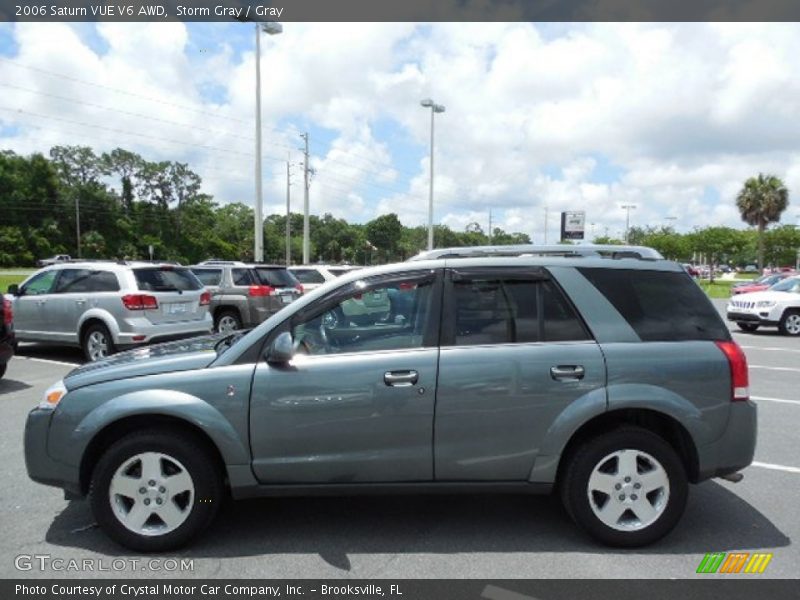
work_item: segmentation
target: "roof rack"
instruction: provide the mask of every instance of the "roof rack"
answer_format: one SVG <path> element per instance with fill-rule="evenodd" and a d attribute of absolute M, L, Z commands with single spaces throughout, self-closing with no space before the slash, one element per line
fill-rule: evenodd
<path fill-rule="evenodd" d="M 610 245 L 598 245 L 594 244 L 580 245 L 527 245 L 489 246 L 457 247 L 436 249 L 423 252 L 407 260 L 413 261 L 448 258 L 508 257 L 545 256 L 576 257 L 598 257 L 616 259 L 631 258 L 641 260 L 660 260 L 664 257 L 657 251 L 651 248 L 642 246 Z"/>
<path fill-rule="evenodd" d="M 245 262 L 234 260 L 209 259 L 198 263 L 193 266 L 215 266 L 226 265 L 241 266 L 245 266 Z"/>

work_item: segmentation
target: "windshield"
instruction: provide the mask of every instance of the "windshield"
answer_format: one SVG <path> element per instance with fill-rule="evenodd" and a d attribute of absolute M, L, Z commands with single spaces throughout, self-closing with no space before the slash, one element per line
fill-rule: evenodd
<path fill-rule="evenodd" d="M 203 285 L 193 273 L 188 268 L 177 268 L 169 266 L 151 267 L 133 269 L 139 290 L 146 291 L 194 291 L 202 289 Z"/>
<path fill-rule="evenodd" d="M 770 291 L 776 291 L 800 294 L 800 278 L 787 278 L 774 285 L 770 289 Z"/>

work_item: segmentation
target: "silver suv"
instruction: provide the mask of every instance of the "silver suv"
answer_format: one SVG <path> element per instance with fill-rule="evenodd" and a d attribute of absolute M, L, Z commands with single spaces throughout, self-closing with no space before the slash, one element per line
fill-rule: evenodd
<path fill-rule="evenodd" d="M 88 361 L 95 361 L 126 347 L 208 333 L 213 325 L 208 309 L 210 294 L 188 268 L 170 264 L 139 262 L 87 261 L 53 265 L 36 272 L 18 286 L 11 286 L 8 291 L 12 296 L 17 340 L 81 346 Z"/>
<path fill-rule="evenodd" d="M 595 538 L 614 546 L 641 546 L 663 537 L 678 523 L 687 501 L 690 485 L 716 476 L 736 481 L 753 458 L 756 439 L 756 406 L 749 399 L 747 361 L 714 306 L 682 267 L 647 249 L 600 246 L 438 249 L 415 261 L 355 271 L 325 284 L 277 313 L 251 331 L 162 345 L 78 368 L 47 390 L 25 424 L 25 454 L 28 473 L 35 481 L 64 488 L 70 498 L 88 496 L 97 524 L 115 540 L 133 550 L 163 552 L 185 543 L 209 525 L 228 492 L 235 498 L 279 495 L 456 492 L 559 493 L 569 515 Z M 389 316 L 333 324 L 329 316 L 346 303 L 376 292 L 395 298 Z"/>
<path fill-rule="evenodd" d="M 215 331 L 226 333 L 243 328 L 250 329 L 298 298 L 303 294 L 303 287 L 286 267 L 278 265 L 260 264 L 252 264 L 236 261 L 208 260 L 190 268 L 211 293 L 210 311 L 213 317 Z"/>

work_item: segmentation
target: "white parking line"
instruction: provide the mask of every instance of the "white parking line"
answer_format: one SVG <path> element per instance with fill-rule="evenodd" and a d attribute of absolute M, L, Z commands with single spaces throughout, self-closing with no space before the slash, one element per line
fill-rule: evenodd
<path fill-rule="evenodd" d="M 16 360 L 22 360 L 40 362 L 50 364 L 55 364 L 59 365 L 75 367 L 80 365 L 77 363 L 73 363 L 69 362 L 38 358 L 17 355 L 13 358 Z"/>
<path fill-rule="evenodd" d="M 766 397 L 754 396 L 750 396 L 750 400 L 781 403 L 797 405 L 800 405 L 800 400 L 793 400 L 777 398 Z"/>
<path fill-rule="evenodd" d="M 759 369 L 770 370 L 781 371 L 800 372 L 800 369 L 796 368 L 784 367 L 778 367 L 758 365 L 748 365 L 752 369 Z"/>
<path fill-rule="evenodd" d="M 750 464 L 753 466 L 766 469 L 786 472 L 800 474 L 800 468 L 769 463 L 764 463 L 755 461 Z"/>
<path fill-rule="evenodd" d="M 774 351 L 787 352 L 800 353 L 800 349 L 796 349 L 777 347 L 769 347 L 751 346 L 739 345 L 743 349 L 750 349 L 757 350 Z"/>

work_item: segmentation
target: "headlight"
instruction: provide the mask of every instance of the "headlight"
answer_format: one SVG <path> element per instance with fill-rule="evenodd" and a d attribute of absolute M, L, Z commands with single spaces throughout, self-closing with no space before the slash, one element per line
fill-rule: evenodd
<path fill-rule="evenodd" d="M 54 409 L 63 397 L 68 393 L 63 381 L 58 381 L 45 391 L 43 400 L 39 404 L 38 408 L 43 409 Z"/>
<path fill-rule="evenodd" d="M 775 301 L 758 301 L 756 305 L 757 308 L 769 308 L 773 307 L 778 303 Z"/>

